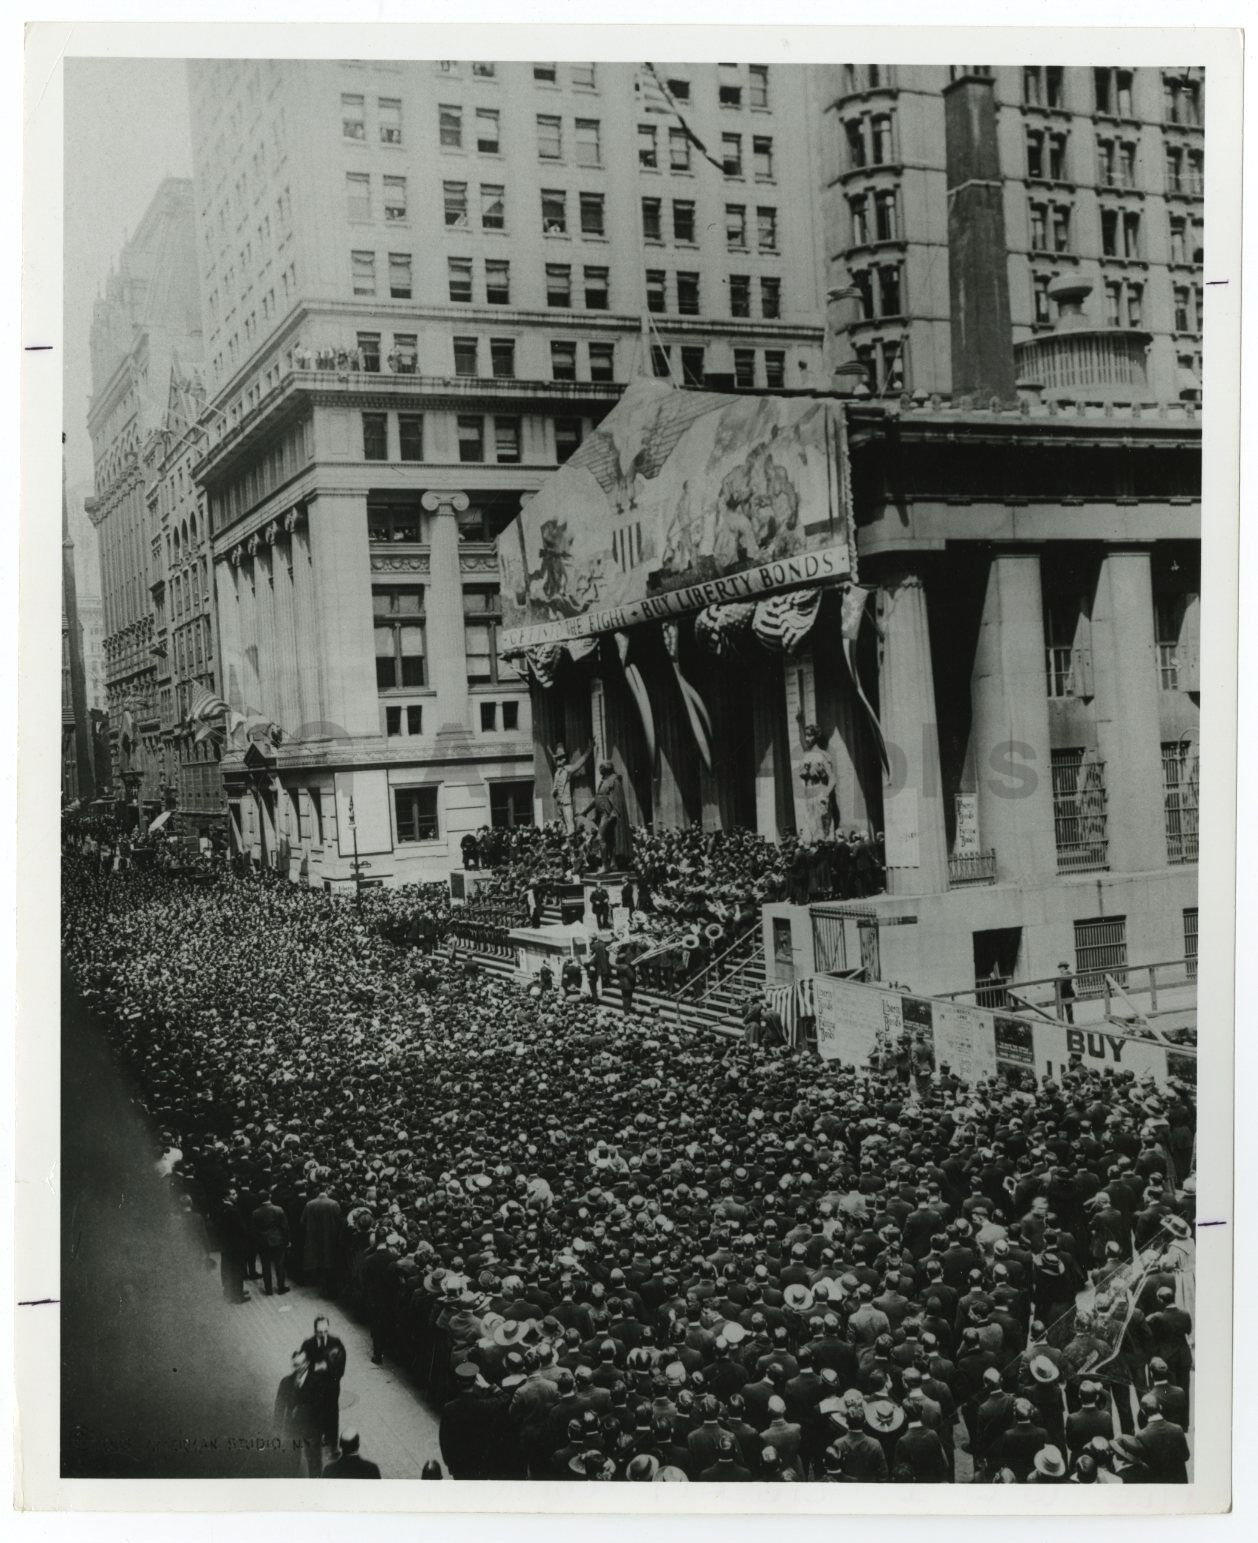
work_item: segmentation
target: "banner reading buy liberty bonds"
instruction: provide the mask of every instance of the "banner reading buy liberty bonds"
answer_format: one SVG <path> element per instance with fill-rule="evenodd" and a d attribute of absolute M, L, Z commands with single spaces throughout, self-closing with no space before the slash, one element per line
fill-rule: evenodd
<path fill-rule="evenodd" d="M 973 1083 L 1006 1072 L 1028 1069 L 1043 1077 L 1057 1077 L 1076 1059 L 1090 1068 L 1132 1072 L 1139 1079 L 1150 1074 L 1160 1087 L 1167 1087 L 1169 1075 L 1195 1079 L 1195 1055 L 1116 1032 L 1107 1025 L 1081 1027 L 1035 1020 L 937 999 L 918 998 L 834 977 L 816 976 L 813 981 L 818 1053 L 823 1058 L 861 1067 L 868 1065 L 873 1055 L 898 1050 L 902 1036 L 909 1036 L 909 1060 L 917 1071 L 931 1071 L 945 1065 L 964 1082 Z"/>
<path fill-rule="evenodd" d="M 529 502 L 521 516 L 498 538 L 503 610 L 502 648 L 507 652 L 573 639 L 815 582 L 855 577 L 845 424 L 840 404 L 820 399 L 721 395 L 675 389 L 666 383 L 642 380 L 630 385 L 613 411 Z"/>

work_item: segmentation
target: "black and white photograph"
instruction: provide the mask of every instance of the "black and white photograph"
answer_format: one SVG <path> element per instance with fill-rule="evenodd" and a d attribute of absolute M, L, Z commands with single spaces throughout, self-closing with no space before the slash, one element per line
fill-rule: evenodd
<path fill-rule="evenodd" d="M 31 1299 L 57 1324 L 52 1472 L 62 1480 L 284 1480 L 292 1509 L 322 1504 L 311 1480 L 443 1481 L 413 1503 L 441 1510 L 452 1483 L 539 1483 L 559 1510 L 571 1484 L 803 1485 L 824 1510 L 909 1504 L 979 1510 L 997 1486 L 1053 1486 L 1075 1512 L 1227 1507 L 1231 1175 L 1198 1193 L 1199 1083 L 1231 1077 L 1231 899 L 1199 929 L 1199 864 L 1229 883 L 1234 852 L 1201 791 L 1235 759 L 1228 669 L 1212 674 L 1209 618 L 1235 614 L 1234 485 L 1203 503 L 1203 428 L 1237 410 L 1210 389 L 1216 307 L 1240 304 L 1231 240 L 1212 248 L 1206 128 L 1217 59 L 1233 106 L 1237 65 L 1215 37 L 1102 34 L 1106 48 L 1040 32 L 986 64 L 951 63 L 946 31 L 873 62 L 831 29 L 818 55 L 750 49 L 732 26 L 690 60 L 597 58 L 321 56 L 299 47 L 151 56 L 110 49 L 64 59 L 59 361 L 61 666 L 59 913 L 59 1082 L 58 1277 Z M 1197 1258 L 1209 1250 L 1219 1322 L 1206 1411 Z M 1199 1044 L 1198 989 L 1217 993 Z"/>

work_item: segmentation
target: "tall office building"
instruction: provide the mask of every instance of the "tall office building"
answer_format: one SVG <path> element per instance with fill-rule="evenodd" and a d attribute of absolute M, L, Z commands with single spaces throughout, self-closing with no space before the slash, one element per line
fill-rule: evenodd
<path fill-rule="evenodd" d="M 166 757 L 158 684 L 160 657 L 151 586 L 161 578 L 147 506 L 144 449 L 165 414 L 172 366 L 176 359 L 195 360 L 200 353 L 200 314 L 196 280 L 192 187 L 187 179 L 168 178 L 161 184 L 135 233 L 128 240 L 95 305 L 91 336 L 92 393 L 88 421 L 93 450 L 94 492 L 84 505 L 97 530 L 104 620 L 105 686 L 116 779 L 141 817 L 155 816 L 166 800 Z"/>
<path fill-rule="evenodd" d="M 1016 377 L 1059 397 L 1102 392 L 1119 399 L 1161 401 L 1199 395 L 1201 366 L 1204 139 L 1204 82 L 1201 70 L 1122 67 L 832 65 L 822 67 L 824 198 L 829 285 L 845 298 L 834 301 L 838 364 L 863 365 L 873 391 L 990 395 L 993 382 L 957 375 L 955 329 L 961 324 L 1011 327 Z M 946 154 L 949 83 L 970 70 L 991 79 L 995 125 L 986 160 L 951 180 Z M 970 201 L 985 204 L 983 231 L 964 252 L 949 250 L 949 228 Z M 1078 350 L 1053 341 L 1061 327 L 1089 329 L 1093 361 L 1082 375 L 1071 369 Z M 1002 268 L 1005 311 L 996 319 L 991 266 Z"/>
<path fill-rule="evenodd" d="M 398 882 L 445 873 L 467 830 L 533 819 L 540 800 L 527 684 L 498 653 L 499 587 L 494 540 L 643 368 L 723 389 L 824 387 L 822 247 L 812 152 L 819 115 L 810 71 L 748 64 L 658 65 L 658 91 L 629 64 L 226 60 L 190 64 L 200 283 L 204 306 L 208 444 L 193 473 L 207 496 L 226 701 L 250 720 L 246 747 L 223 760 L 236 844 L 307 883 Z"/>

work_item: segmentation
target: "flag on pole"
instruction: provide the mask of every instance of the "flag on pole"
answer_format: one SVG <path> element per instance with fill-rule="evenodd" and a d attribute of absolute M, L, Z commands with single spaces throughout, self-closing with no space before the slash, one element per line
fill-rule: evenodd
<path fill-rule="evenodd" d="M 725 168 L 722 160 L 712 154 L 703 141 L 690 125 L 652 63 L 644 63 L 639 70 L 637 86 L 640 104 L 645 112 L 652 115 L 671 117 L 683 131 L 687 139 L 709 163 L 724 175 Z"/>
<path fill-rule="evenodd" d="M 229 705 L 222 697 L 207 689 L 204 685 L 197 683 L 192 690 L 189 703 L 188 718 L 190 722 L 203 723 L 213 718 L 228 715 L 231 710 Z"/>

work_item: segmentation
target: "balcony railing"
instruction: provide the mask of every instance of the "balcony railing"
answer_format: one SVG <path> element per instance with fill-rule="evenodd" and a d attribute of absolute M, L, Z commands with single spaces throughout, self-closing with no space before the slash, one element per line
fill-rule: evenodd
<path fill-rule="evenodd" d="M 948 876 L 949 888 L 955 888 L 996 883 L 996 854 L 994 848 L 975 853 L 951 854 L 948 858 Z"/>

